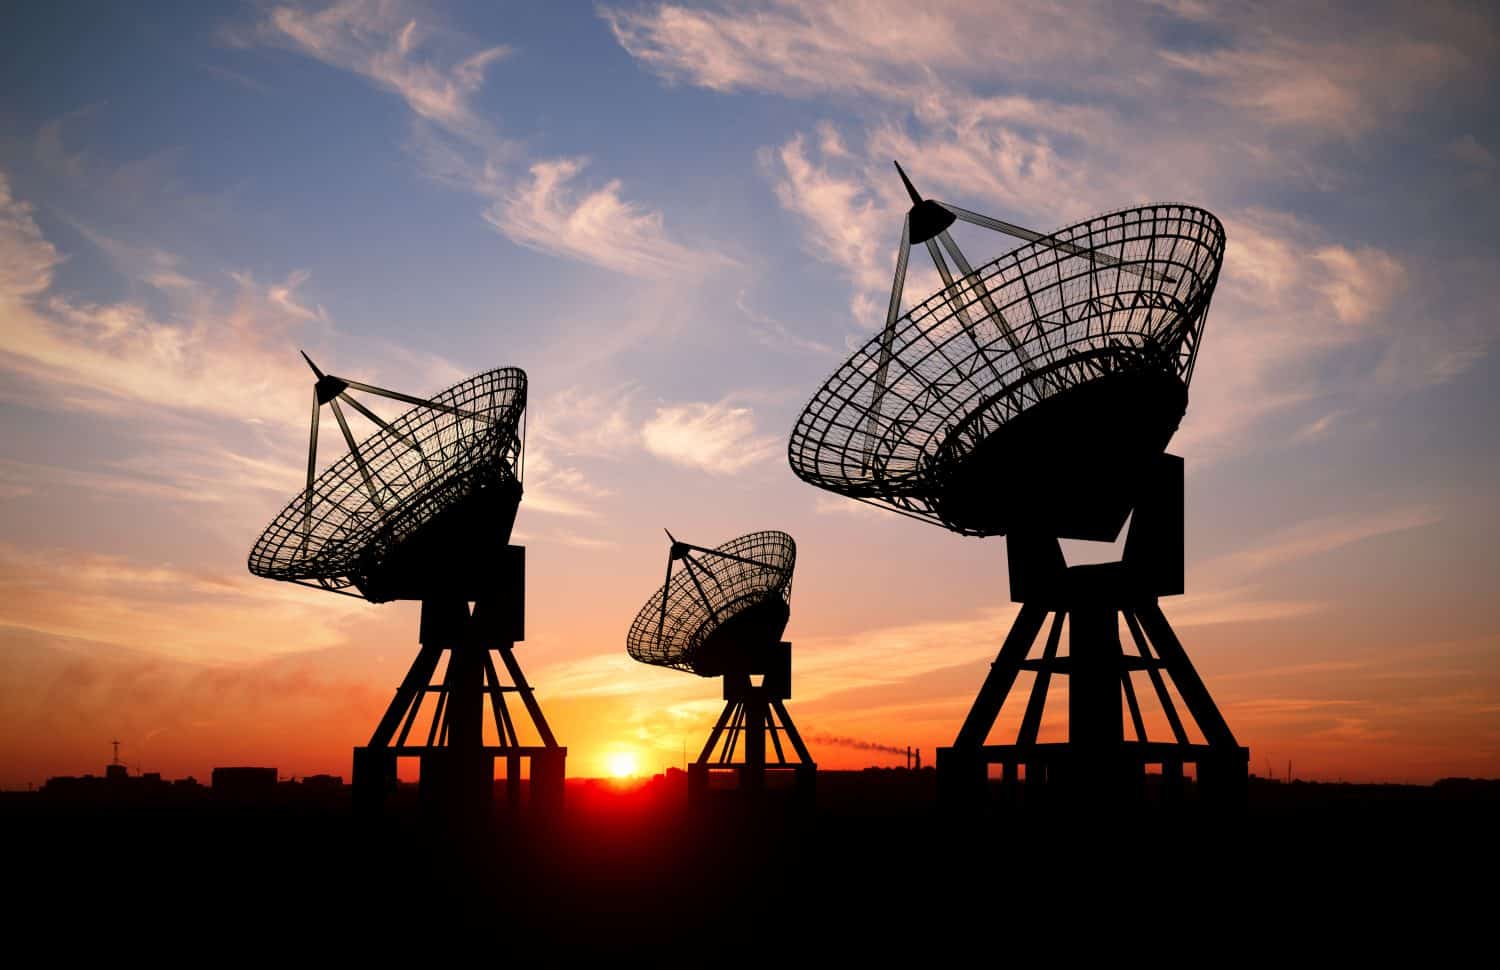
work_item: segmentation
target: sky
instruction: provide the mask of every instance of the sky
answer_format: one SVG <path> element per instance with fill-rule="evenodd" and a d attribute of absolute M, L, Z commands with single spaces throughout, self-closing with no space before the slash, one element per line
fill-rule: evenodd
<path fill-rule="evenodd" d="M 1171 446 L 1187 467 L 1187 593 L 1162 605 L 1258 772 L 1311 778 L 1415 781 L 1500 774 L 1500 587 L 1496 362 L 1500 203 L 1499 15 L 1487 4 L 845 2 L 514 4 L 342 0 L 334 4 L 9 4 L 0 20 L 0 788 L 101 769 L 116 738 L 126 763 L 177 778 L 224 764 L 274 764 L 284 776 L 349 772 L 351 746 L 365 742 L 416 651 L 416 603 L 375 604 L 251 577 L 244 559 L 257 534 L 302 486 L 310 380 L 299 347 L 331 372 L 421 395 L 493 366 L 523 366 L 531 379 L 525 490 L 514 541 L 527 546 L 527 638 L 517 653 L 578 776 L 600 775 L 623 752 L 654 772 L 695 754 L 722 704 L 718 683 L 628 660 L 623 637 L 662 574 L 666 529 L 701 546 L 767 527 L 795 536 L 793 713 L 822 767 L 904 764 L 892 750 L 950 744 L 1017 608 L 1009 601 L 1003 539 L 967 539 L 808 487 L 788 470 L 785 442 L 799 410 L 839 362 L 882 324 L 906 202 L 889 161 L 899 157 L 925 194 L 1044 231 L 1138 202 L 1189 201 L 1221 217 L 1229 242 L 1182 426 Z M 994 740 L 1015 728 L 1024 696 L 1003 711 Z M 1065 727 L 1065 705 L 1050 705 L 1043 740 Z M 326 421 L 322 462 L 343 450 Z"/>

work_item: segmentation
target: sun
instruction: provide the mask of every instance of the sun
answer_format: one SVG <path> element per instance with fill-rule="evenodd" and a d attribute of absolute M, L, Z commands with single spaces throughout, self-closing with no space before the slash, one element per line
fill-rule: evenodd
<path fill-rule="evenodd" d="M 635 776 L 638 772 L 638 758 L 634 752 L 622 751 L 611 754 L 608 759 L 608 768 L 611 776 L 617 779 L 623 779 Z"/>

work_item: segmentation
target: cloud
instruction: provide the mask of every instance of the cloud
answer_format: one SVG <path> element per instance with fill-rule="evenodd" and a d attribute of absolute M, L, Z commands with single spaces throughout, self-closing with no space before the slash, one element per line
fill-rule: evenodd
<path fill-rule="evenodd" d="M 1471 134 L 1467 134 L 1449 143 L 1448 151 L 1451 156 L 1481 171 L 1487 172 L 1492 171 L 1498 166 L 1495 155 Z"/>
<path fill-rule="evenodd" d="M 692 9 L 666 3 L 600 10 L 619 44 L 639 62 L 669 81 L 720 91 L 759 91 L 804 98 L 840 95 L 915 108 L 917 113 L 951 110 L 968 113 L 973 104 L 1003 105 L 1006 99 L 987 95 L 993 88 L 1033 84 L 1071 95 L 1084 88 L 1116 97 L 1169 97 L 1200 115 L 1229 112 L 1242 121 L 1324 134 L 1364 132 L 1416 104 L 1438 85 L 1471 72 L 1492 47 L 1494 29 L 1483 14 L 1434 4 L 1416 19 L 1401 8 L 1371 11 L 1359 29 L 1349 30 L 1348 18 L 1295 5 L 1272 9 L 1170 4 L 1013 3 L 998 17 L 992 4 L 973 0 L 924 9 L 896 0 L 876 0 L 850 5 L 801 0 L 777 0 L 767 3 L 723 3 Z M 1032 123 L 1053 124 L 1055 119 L 1035 117 Z"/>
<path fill-rule="evenodd" d="M 13 197 L 7 177 L 0 172 L 0 300 L 12 301 L 40 294 L 51 285 L 53 269 L 63 261 L 54 246 L 43 237 L 32 216 L 33 210 L 30 205 Z"/>
<path fill-rule="evenodd" d="M 64 258 L 41 234 L 25 206 L 10 199 L 0 243 L 12 266 L 37 268 L 0 288 L 0 399 L 58 412 L 84 412 L 115 420 L 107 448 L 26 461 L 17 454 L 0 463 L 0 493 L 12 499 L 45 496 L 59 490 L 82 492 L 88 504 L 125 498 L 136 504 L 216 506 L 196 519 L 196 534 L 221 536 L 237 545 L 300 488 L 311 376 L 295 357 L 295 347 L 324 345 L 332 335 L 325 310 L 300 295 L 311 277 L 295 270 L 277 283 L 264 284 L 248 273 L 230 273 L 221 287 L 184 276 L 173 254 L 83 231 L 131 282 L 155 286 L 164 298 L 151 307 L 137 301 L 91 302 L 57 291 L 46 268 Z M 451 363 L 366 340 L 358 357 L 340 356 L 337 371 L 384 384 L 443 386 L 460 376 Z M 344 451 L 325 434 L 320 454 L 324 468 Z M 381 377 L 394 371 L 403 375 L 394 383 Z"/>
<path fill-rule="evenodd" d="M 882 520 L 888 519 L 888 513 L 885 509 L 879 508 L 868 503 L 845 497 L 819 493 L 814 499 L 814 512 L 820 515 L 837 515 L 864 518 L 876 518 Z"/>
<path fill-rule="evenodd" d="M 571 386 L 553 393 L 541 401 L 528 405 L 530 429 L 551 450 L 570 455 L 616 456 L 634 447 L 637 437 L 636 423 L 632 414 L 639 391 L 635 384 L 627 382 L 612 386 L 598 387 Z"/>
<path fill-rule="evenodd" d="M 724 401 L 714 403 L 698 402 L 657 408 L 654 416 L 643 425 L 641 432 L 642 441 L 649 452 L 670 462 L 720 475 L 733 474 L 780 454 L 780 439 L 756 434 L 753 412 L 750 408 L 733 406 Z"/>
<path fill-rule="evenodd" d="M 597 486 L 577 467 L 555 465 L 546 446 L 528 441 L 524 470 L 527 509 L 567 517 L 585 517 L 594 515 L 592 501 L 612 495 L 612 491 Z"/>
<path fill-rule="evenodd" d="M 400 97 L 419 121 L 444 134 L 419 128 L 414 140 L 422 163 L 429 176 L 487 200 L 481 217 L 513 242 L 531 249 L 642 278 L 695 275 L 727 261 L 706 247 L 680 244 L 667 234 L 664 214 L 623 197 L 621 180 L 611 179 L 590 188 L 577 184 L 587 161 L 577 157 L 538 158 L 516 164 L 522 147 L 501 135 L 476 104 L 490 67 L 512 52 L 507 45 L 482 46 L 457 31 L 433 27 L 431 12 L 398 0 L 343 0 L 317 10 L 291 4 L 274 8 L 263 25 L 260 35 L 329 65 L 351 72 Z"/>
<path fill-rule="evenodd" d="M 1207 564 L 1205 568 L 1210 571 L 1223 568 L 1247 572 L 1257 572 L 1331 551 L 1368 539 L 1423 527 L 1441 521 L 1441 516 L 1436 509 L 1426 506 L 1410 506 L 1359 515 L 1341 514 L 1300 523 L 1270 538 L 1261 544 L 1231 555 L 1218 562 Z"/>
<path fill-rule="evenodd" d="M 1305 425 L 1294 434 L 1294 440 L 1317 440 L 1326 437 L 1331 429 L 1351 412 L 1347 409 L 1336 409 L 1321 416 Z"/>
<path fill-rule="evenodd" d="M 26 204 L 11 199 L 4 175 L 0 172 L 0 264 L 6 267 L 0 286 L 0 366 L 38 382 L 53 399 L 82 392 L 96 407 L 102 402 L 142 404 L 238 417 L 285 421 L 293 412 L 273 389 L 287 390 L 288 362 L 279 353 L 273 368 L 267 343 L 297 327 L 306 315 L 291 313 L 271 295 L 279 289 L 286 304 L 305 274 L 294 274 L 279 287 L 263 288 L 247 275 L 236 276 L 237 290 L 212 318 L 206 314 L 194 320 L 160 320 L 142 306 L 130 303 L 96 304 L 47 294 L 52 282 L 51 270 L 63 258 L 42 235 Z M 96 235 L 113 261 L 131 263 L 150 281 L 175 263 L 163 253 L 139 261 L 122 246 Z"/>
<path fill-rule="evenodd" d="M 60 549 L 26 549 L 0 544 L 0 591 L 6 603 L 4 625 L 48 636 L 115 644 L 153 656 L 167 655 L 185 659 L 226 661 L 337 644 L 345 638 L 344 622 L 366 607 L 359 600 L 310 593 L 282 583 L 269 583 L 242 573 L 229 574 L 185 568 L 168 563 Z"/>
<path fill-rule="evenodd" d="M 510 48 L 500 45 L 483 48 L 457 57 L 427 48 L 434 34 L 406 5 L 388 0 L 342 0 L 315 11 L 292 5 L 274 7 L 268 18 L 269 31 L 303 53 L 334 66 L 356 73 L 401 97 L 417 116 L 469 138 L 491 138 L 490 126 L 475 114 L 470 101 L 483 85 L 487 66 L 509 54 Z"/>
<path fill-rule="evenodd" d="M 294 290 L 310 278 L 310 273 L 306 269 L 292 272 L 282 284 L 270 286 L 267 290 L 267 299 L 291 316 L 298 319 L 326 321 L 328 316 L 321 304 L 314 309 L 298 304 L 294 298 Z"/>
<path fill-rule="evenodd" d="M 1323 230 L 1291 214 L 1260 208 L 1249 208 L 1225 214 L 1227 248 L 1218 291 L 1204 333 L 1205 343 L 1193 376 L 1192 405 L 1174 444 L 1208 457 L 1235 453 L 1265 420 L 1284 413 L 1316 408 L 1314 416 L 1300 418 L 1283 440 L 1297 440 L 1312 422 L 1334 411 L 1353 412 L 1353 403 L 1391 387 L 1377 378 L 1382 357 L 1397 350 L 1413 355 L 1414 276 L 1425 275 L 1427 266 L 1413 267 L 1390 251 L 1374 246 L 1352 247 L 1329 239 Z M 1459 347 L 1475 347 L 1452 321 L 1434 325 L 1448 335 L 1431 349 L 1435 357 L 1447 358 Z M 1443 380 L 1434 359 L 1421 362 L 1408 372 L 1415 384 Z"/>
<path fill-rule="evenodd" d="M 879 324 L 873 317 L 882 291 L 889 295 L 896 253 L 890 227 L 899 225 L 899 202 L 873 192 L 869 183 L 851 172 L 840 172 L 810 156 L 806 137 L 798 134 L 767 157 L 773 167 L 775 193 L 782 207 L 800 218 L 804 231 L 804 249 L 819 260 L 839 267 L 855 289 L 851 311 L 869 329 Z M 831 127 L 825 127 L 821 140 L 823 157 L 843 160 L 842 145 Z"/>
<path fill-rule="evenodd" d="M 100 472 L 0 459 L 0 497 L 18 497 L 63 489 L 83 489 L 98 497 L 158 498 L 176 503 L 218 502 L 222 497 L 211 491 L 159 475 L 117 470 Z"/>
<path fill-rule="evenodd" d="M 758 342 L 770 349 L 797 354 L 811 353 L 831 357 L 837 356 L 838 352 L 832 345 L 800 336 L 780 321 L 758 312 L 748 304 L 746 291 L 742 289 L 736 295 L 736 306 L 753 325 L 752 332 Z"/>
<path fill-rule="evenodd" d="M 1442 521 L 1439 511 L 1429 506 L 1406 506 L 1359 514 L 1343 513 L 1300 522 L 1242 550 L 1204 562 L 1193 568 L 1193 590 L 1174 600 L 1170 615 L 1174 624 L 1184 628 L 1230 623 L 1246 623 L 1290 619 L 1325 611 L 1331 605 L 1323 601 L 1266 592 L 1264 584 L 1275 581 L 1277 569 L 1371 539 L 1420 528 Z"/>
<path fill-rule="evenodd" d="M 135 405 L 196 414 L 277 424 L 301 424 L 305 408 L 306 384 L 292 367 L 288 349 L 303 341 L 296 334 L 309 315 L 287 309 L 291 290 L 282 285 L 286 296 L 281 302 L 249 275 L 240 274 L 231 293 L 215 297 L 215 310 L 191 320 L 161 319 L 139 304 L 84 302 L 54 295 L 40 304 L 0 301 L 0 365 L 35 382 L 52 402 L 116 412 Z"/>
<path fill-rule="evenodd" d="M 115 270 L 132 282 L 142 282 L 170 296 L 191 297 L 199 292 L 204 284 L 185 275 L 181 270 L 179 256 L 156 247 L 139 245 L 107 235 L 90 226 L 75 222 L 73 226 L 92 244 L 100 250 Z M 307 273 L 301 273 L 292 285 L 306 281 Z"/>
<path fill-rule="evenodd" d="M 513 241 L 537 251 L 568 257 L 633 276 L 647 278 L 666 278 L 682 274 L 695 275 L 709 265 L 725 262 L 722 257 L 675 243 L 666 234 L 662 212 L 647 209 L 620 197 L 621 181 L 613 180 L 594 190 L 576 188 L 575 182 L 588 161 L 577 158 L 561 158 L 534 162 L 529 169 L 529 179 L 513 183 L 499 200 L 483 212 L 486 220 Z"/>
<path fill-rule="evenodd" d="M 1327 609 L 1329 604 L 1321 601 L 1270 596 L 1257 584 L 1247 584 L 1201 590 L 1195 589 L 1172 601 L 1170 619 L 1174 626 L 1184 629 L 1218 624 L 1266 622 L 1310 615 Z M 1195 578 L 1194 585 L 1213 585 Z"/>
<path fill-rule="evenodd" d="M 665 77 L 720 91 L 761 90 L 801 96 L 832 92 L 864 92 L 894 99 L 900 95 L 899 78 L 891 77 L 890 67 L 902 68 L 905 74 L 922 74 L 924 63 L 967 56 L 959 26 L 949 16 L 922 13 L 907 6 L 900 11 L 875 5 L 848 6 L 808 3 L 780 3 L 768 6 L 741 5 L 731 8 L 688 9 L 664 3 L 632 11 L 608 7 L 600 11 L 623 49 Z"/>

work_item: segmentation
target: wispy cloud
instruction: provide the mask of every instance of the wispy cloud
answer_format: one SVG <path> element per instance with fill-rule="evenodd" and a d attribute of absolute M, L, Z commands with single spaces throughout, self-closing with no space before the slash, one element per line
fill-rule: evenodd
<path fill-rule="evenodd" d="M 525 466 L 526 507 L 530 510 L 567 517 L 587 517 L 595 515 L 594 502 L 613 494 L 610 490 L 596 485 L 583 471 L 571 465 L 556 465 L 549 449 L 539 442 L 528 442 Z"/>
<path fill-rule="evenodd" d="M 483 85 L 488 66 L 510 53 L 505 45 L 489 46 L 458 55 L 433 49 L 434 30 L 419 20 L 416 8 L 391 0 L 343 0 L 315 9 L 291 5 L 275 7 L 269 14 L 269 32 L 312 57 L 360 75 L 401 97 L 414 114 L 466 138 L 489 140 L 493 135 L 491 126 L 476 114 L 470 102 Z M 445 47 L 470 47 L 469 39 L 447 35 Z"/>
<path fill-rule="evenodd" d="M 1304 522 L 1275 534 L 1260 544 L 1204 565 L 1207 570 L 1231 569 L 1237 571 L 1254 572 L 1328 552 L 1369 539 L 1431 525 L 1442 520 L 1439 510 L 1428 506 L 1410 506 L 1361 515 L 1340 514 Z"/>
<path fill-rule="evenodd" d="M 599 265 L 634 277 L 661 278 L 682 274 L 695 275 L 706 267 L 724 262 L 723 257 L 677 244 L 666 235 L 663 214 L 622 198 L 620 180 L 612 180 L 595 189 L 578 189 L 576 182 L 587 160 L 575 158 L 559 158 L 531 163 L 528 178 L 512 184 L 498 201 L 484 211 L 484 218 L 515 242 L 532 249 Z"/>
<path fill-rule="evenodd" d="M 0 172 L 0 300 L 11 302 L 40 294 L 51 285 L 53 271 L 63 258 L 53 245 L 44 238 L 33 218 L 33 210 L 29 203 L 13 198 L 8 178 Z"/>
<path fill-rule="evenodd" d="M 617 456 L 635 446 L 638 432 L 633 415 L 640 389 L 630 381 L 606 386 L 587 387 L 575 385 L 558 390 L 528 406 L 534 433 L 543 440 L 548 449 L 575 456 Z"/>
<path fill-rule="evenodd" d="M 1166 64 L 1189 75 L 1214 100 L 1249 117 L 1275 125 L 1292 126 L 1318 132 L 1337 132 L 1350 137 L 1366 133 L 1394 114 L 1411 109 L 1428 92 L 1469 65 L 1455 37 L 1431 39 L 1395 31 L 1365 30 L 1337 36 L 1297 36 L 1290 32 L 1258 32 L 1245 29 L 1248 25 L 1227 16 L 1224 20 L 1234 31 L 1230 45 L 1202 52 L 1161 51 Z"/>
<path fill-rule="evenodd" d="M 832 357 L 839 352 L 831 345 L 799 335 L 782 322 L 755 310 L 748 303 L 746 291 L 741 289 L 736 296 L 736 306 L 753 325 L 756 338 L 762 345 L 775 350 L 801 354 L 809 353 Z"/>
<path fill-rule="evenodd" d="M 458 31 L 434 26 L 432 12 L 401 0 L 344 0 L 319 8 L 291 5 L 274 7 L 262 27 L 261 37 L 362 77 L 401 98 L 419 121 L 444 134 L 418 133 L 418 153 L 430 176 L 487 200 L 481 216 L 492 226 L 518 245 L 637 277 L 691 276 L 726 262 L 708 247 L 683 245 L 668 235 L 664 213 L 623 197 L 623 183 L 616 178 L 592 185 L 579 184 L 586 160 L 576 157 L 535 158 L 524 162 L 521 145 L 503 135 L 477 103 L 491 67 L 512 52 L 507 45 L 482 46 Z"/>
<path fill-rule="evenodd" d="M 1493 171 L 1497 166 L 1497 160 L 1493 152 L 1478 141 L 1474 135 L 1467 134 L 1449 143 L 1448 150 L 1450 155 L 1478 170 L 1486 172 Z"/>
<path fill-rule="evenodd" d="M 1366 513 L 1342 513 L 1305 521 L 1278 531 L 1245 549 L 1209 560 L 1194 567 L 1194 579 L 1186 595 L 1174 600 L 1171 610 L 1173 623 L 1183 628 L 1230 623 L 1248 623 L 1290 619 L 1327 610 L 1332 604 L 1324 600 L 1300 596 L 1294 591 L 1273 591 L 1276 570 L 1368 540 L 1421 528 L 1441 521 L 1441 514 L 1435 507 L 1403 506 Z"/>
<path fill-rule="evenodd" d="M 343 642 L 343 622 L 363 607 L 358 600 L 320 595 L 283 584 L 268 583 L 243 573 L 222 573 L 182 568 L 172 564 L 66 550 L 25 549 L 0 545 L 0 589 L 6 603 L 2 624 L 42 634 L 124 646 L 151 656 L 169 655 L 187 659 L 229 661 L 278 652 L 311 649 Z"/>
<path fill-rule="evenodd" d="M 305 270 L 298 270 L 289 275 L 285 281 L 278 285 L 272 285 L 267 288 L 267 299 L 292 317 L 303 320 L 327 322 L 328 314 L 322 306 L 308 307 L 297 302 L 294 295 L 296 289 L 308 280 L 311 274 Z"/>
<path fill-rule="evenodd" d="M 721 402 L 698 402 L 657 408 L 655 414 L 641 428 L 641 439 L 647 451 L 668 461 L 719 475 L 734 474 L 780 454 L 780 439 L 757 434 L 752 409 Z"/>
<path fill-rule="evenodd" d="M 0 187 L 5 201 L 0 213 L 0 262 L 9 270 L 0 282 L 0 365 L 37 382 L 54 399 L 81 394 L 96 407 L 143 405 L 233 418 L 285 423 L 303 408 L 292 404 L 297 375 L 287 367 L 286 351 L 305 324 L 321 317 L 295 302 L 294 295 L 308 275 L 295 272 L 282 282 L 265 287 L 248 274 L 236 274 L 228 295 L 194 291 L 191 316 L 162 319 L 139 303 L 89 303 L 49 292 L 53 269 L 63 257 L 42 235 L 25 204 L 11 199 L 2 173 Z M 175 261 L 158 252 L 136 266 L 146 281 L 160 284 L 163 272 L 172 272 L 171 288 L 183 290 L 186 280 L 174 271 Z M 305 386 L 294 393 L 304 398 Z"/>
<path fill-rule="evenodd" d="M 1486 17 L 1460 8 L 1434 5 L 1420 21 L 1404 16 L 1397 27 L 1378 13 L 1354 30 L 1337 13 L 1287 5 L 1284 12 L 1216 5 L 1128 3 L 1107 6 L 1026 2 L 1008 5 L 1002 17 L 986 2 L 960 2 L 922 10 L 896 0 L 839 5 L 806 0 L 777 0 L 766 3 L 717 3 L 692 9 L 664 2 L 600 10 L 622 48 L 665 79 L 721 91 L 766 91 L 794 97 L 846 95 L 931 109 L 981 97 L 970 92 L 1002 82 L 1017 85 L 1045 78 L 1052 89 L 1084 88 L 1157 97 L 1165 92 L 1203 113 L 1230 111 L 1259 123 L 1339 132 L 1364 130 L 1395 113 L 1410 109 L 1434 86 L 1470 70 L 1495 34 Z M 1202 26 L 1211 27 L 1213 40 L 1203 40 Z M 1174 33 L 1169 27 L 1199 27 Z"/>
<path fill-rule="evenodd" d="M 845 161 L 849 157 L 837 132 L 827 124 L 820 129 L 818 143 L 822 158 L 844 162 L 842 172 L 812 156 L 804 135 L 797 135 L 774 152 L 763 155 L 772 170 L 776 195 L 783 208 L 799 217 L 804 231 L 804 249 L 817 259 L 840 268 L 854 288 L 851 314 L 868 328 L 874 327 L 883 289 L 888 294 L 896 255 L 890 226 L 899 226 L 899 202 L 893 194 L 881 195 Z"/>

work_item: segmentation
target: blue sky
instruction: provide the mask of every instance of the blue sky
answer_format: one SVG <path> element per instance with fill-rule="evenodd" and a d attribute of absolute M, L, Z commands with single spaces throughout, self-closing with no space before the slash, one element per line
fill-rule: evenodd
<path fill-rule="evenodd" d="M 1194 201 L 1225 220 L 1230 246 L 1176 451 L 1188 459 L 1189 594 L 1166 606 L 1243 742 L 1326 774 L 1416 778 L 1500 772 L 1500 614 L 1493 605 L 1497 448 L 1494 376 L 1497 186 L 1496 15 L 1484 5 L 946 4 L 421 4 L 36 5 L 0 13 L 0 571 L 1 713 L 18 748 L 3 785 L 93 766 L 98 738 L 130 731 L 147 759 L 187 771 L 235 742 L 302 771 L 339 769 L 400 675 L 414 624 L 409 606 L 377 608 L 252 580 L 242 564 L 253 537 L 298 487 L 309 379 L 294 351 L 303 346 L 328 370 L 422 393 L 489 366 L 522 365 L 533 381 L 527 495 L 518 529 L 532 556 L 528 665 L 589 758 L 626 743 L 664 764 L 713 712 L 712 686 L 625 660 L 624 629 L 661 568 L 661 526 L 706 545 L 758 528 L 785 528 L 800 541 L 793 625 L 803 718 L 819 734 L 929 747 L 949 741 L 1009 617 L 1002 540 L 965 540 L 815 492 L 787 470 L 784 441 L 798 410 L 847 350 L 880 324 L 904 205 L 889 159 L 899 157 L 928 194 L 1043 230 L 1137 201 Z M 91 685 L 58 714 L 41 705 L 83 668 Z M 203 677 L 238 685 L 219 707 L 186 696 Z M 861 764 L 869 752 L 830 744 L 825 764 Z M 34 744 L 47 718 L 67 720 L 66 742 Z M 152 676 L 161 687 L 123 704 L 121 687 Z"/>

